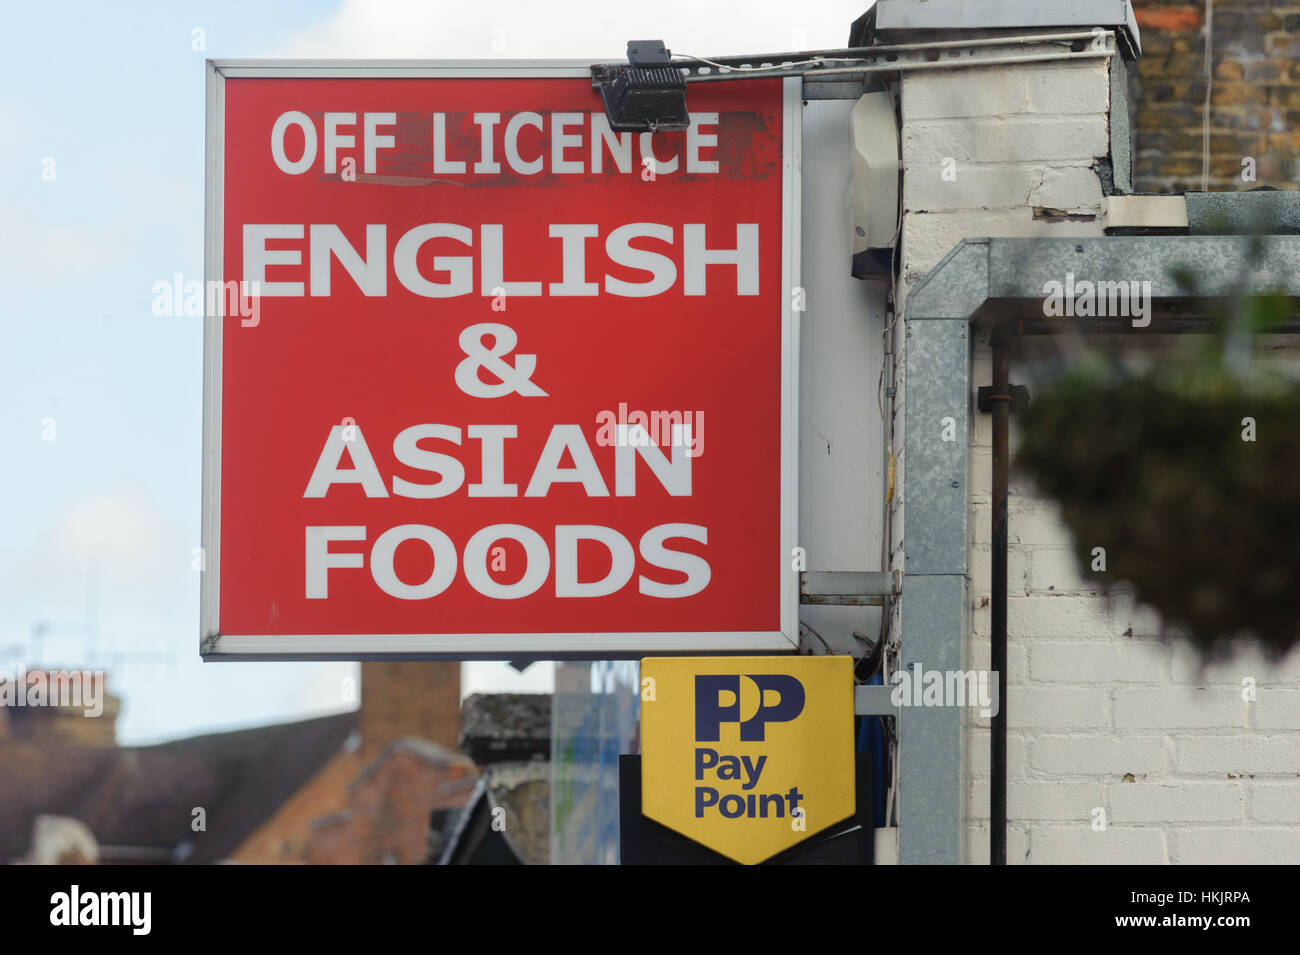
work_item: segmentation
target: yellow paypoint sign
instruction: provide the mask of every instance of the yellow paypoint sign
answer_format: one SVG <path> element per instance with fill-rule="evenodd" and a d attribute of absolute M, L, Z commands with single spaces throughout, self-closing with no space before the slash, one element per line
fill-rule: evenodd
<path fill-rule="evenodd" d="M 642 814 L 740 863 L 759 863 L 855 813 L 852 659 L 848 657 L 783 657 L 649 658 L 642 660 Z"/>

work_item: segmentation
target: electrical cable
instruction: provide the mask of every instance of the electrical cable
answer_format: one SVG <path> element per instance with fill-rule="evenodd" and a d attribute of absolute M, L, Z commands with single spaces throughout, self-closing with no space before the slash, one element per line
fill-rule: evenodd
<path fill-rule="evenodd" d="M 803 60 L 787 62 L 777 65 L 753 67 L 747 65 L 738 67 L 726 65 L 713 60 L 684 53 L 674 55 L 674 60 L 680 58 L 706 64 L 717 68 L 722 72 L 752 73 L 777 70 L 787 70 L 793 67 L 831 63 L 855 63 L 868 62 L 864 57 L 815 57 Z"/>
<path fill-rule="evenodd" d="M 1208 192 L 1209 164 L 1210 122 L 1213 50 L 1213 0 L 1206 0 L 1206 12 L 1205 29 L 1206 33 L 1204 66 L 1206 81 L 1206 89 L 1203 110 L 1203 149 L 1202 192 Z"/>

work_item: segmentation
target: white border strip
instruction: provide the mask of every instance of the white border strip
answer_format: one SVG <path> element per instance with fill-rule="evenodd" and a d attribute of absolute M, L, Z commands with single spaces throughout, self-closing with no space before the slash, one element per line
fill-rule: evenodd
<path fill-rule="evenodd" d="M 798 494 L 799 458 L 799 423 L 798 410 L 800 354 L 800 313 L 793 308 L 793 290 L 801 284 L 801 254 L 802 78 L 792 77 L 783 80 L 783 121 L 782 170 L 783 184 L 782 323 L 781 528 L 781 579 L 784 583 L 781 592 L 781 617 L 784 632 L 796 650 L 799 644 L 799 572 L 793 569 L 793 551 L 799 542 L 799 498 Z"/>
<path fill-rule="evenodd" d="M 790 569 L 792 551 L 798 541 L 798 313 L 791 308 L 793 288 L 799 284 L 802 79 L 795 77 L 783 80 L 782 247 L 781 520 L 780 631 L 610 633 L 303 635 L 221 635 L 219 630 L 222 323 L 220 315 L 205 315 L 203 487 L 200 656 L 205 660 L 422 659 L 472 659 L 635 658 L 647 655 L 794 651 L 798 646 L 798 573 Z M 212 283 L 223 278 L 225 83 L 226 77 L 454 78 L 510 77 L 529 78 L 588 78 L 590 65 L 577 61 L 530 61 L 208 60 L 206 110 L 205 279 Z"/>
<path fill-rule="evenodd" d="M 200 654 L 212 650 L 219 624 L 220 564 L 220 522 L 222 319 L 220 314 L 204 314 L 203 447 L 202 478 L 201 619 Z M 208 61 L 206 89 L 205 233 L 205 290 L 223 274 L 224 170 L 224 79 L 214 61 Z M 205 310 L 210 297 L 204 295 Z"/>
<path fill-rule="evenodd" d="M 425 658 L 452 656 L 457 659 L 525 659 L 535 656 L 537 643 L 545 641 L 545 655 L 537 659 L 551 659 L 557 655 L 590 660 L 596 650 L 606 659 L 611 653 L 622 658 L 671 652 L 682 656 L 681 651 L 743 653 L 757 649 L 791 650 L 782 634 L 764 631 L 740 631 L 732 633 L 720 632 L 580 633 L 437 634 L 221 636 L 218 649 L 209 657 L 237 655 L 246 658 L 271 659 L 308 659 L 328 654 L 341 658 L 380 657 L 392 655 Z"/>

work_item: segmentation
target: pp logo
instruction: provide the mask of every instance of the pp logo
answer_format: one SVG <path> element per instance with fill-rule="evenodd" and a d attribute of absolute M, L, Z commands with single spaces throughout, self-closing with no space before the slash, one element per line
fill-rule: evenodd
<path fill-rule="evenodd" d="M 649 658 L 642 661 L 642 679 L 654 679 L 655 703 L 642 703 L 642 815 L 734 860 L 746 864 L 762 862 L 852 815 L 856 805 L 854 778 L 853 659 L 848 655 L 790 657 L 737 657 Z"/>
<path fill-rule="evenodd" d="M 696 674 L 695 679 L 695 740 L 703 742 L 719 742 L 722 723 L 738 723 L 741 742 L 764 742 L 766 724 L 793 721 L 804 711 L 805 691 L 801 682 L 793 676 L 778 674 L 737 674 L 715 675 Z"/>

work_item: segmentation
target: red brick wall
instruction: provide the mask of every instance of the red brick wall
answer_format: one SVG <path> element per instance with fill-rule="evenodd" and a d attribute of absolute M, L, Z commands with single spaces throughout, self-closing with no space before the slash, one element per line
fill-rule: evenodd
<path fill-rule="evenodd" d="M 432 810 L 462 807 L 470 793 L 466 787 L 444 792 L 448 784 L 473 774 L 474 770 L 468 765 L 437 766 L 408 753 L 395 752 L 374 773 L 352 791 L 348 806 L 349 813 L 337 821 L 314 827 L 305 861 L 315 864 L 419 864 L 426 861 L 428 827 Z"/>
<path fill-rule="evenodd" d="M 357 753 L 341 752 L 288 800 L 230 856 L 233 861 L 248 864 L 294 864 L 307 862 L 310 848 L 314 840 L 313 821 L 344 810 L 348 802 L 348 785 L 364 766 Z"/>
<path fill-rule="evenodd" d="M 386 745 L 400 738 L 413 737 L 430 740 L 457 752 L 460 729 L 460 662 L 396 662 L 365 662 L 361 670 L 361 702 L 359 714 L 363 753 L 368 758 L 378 754 Z"/>
<path fill-rule="evenodd" d="M 251 863 L 340 862 L 353 864 L 383 862 L 385 853 L 392 851 L 400 863 L 422 862 L 430 811 L 437 807 L 436 789 L 448 779 L 471 771 L 466 767 L 436 768 L 404 754 L 395 754 L 359 790 L 363 803 L 351 786 L 359 773 L 391 743 L 407 737 L 434 741 L 457 753 L 460 728 L 460 664 L 456 662 L 367 662 L 362 664 L 360 709 L 357 714 L 362 746 L 356 752 L 342 752 L 291 798 L 232 855 L 236 861 Z M 350 809 L 357 821 L 325 822 Z M 375 786 L 387 794 L 376 802 Z M 460 806 L 468 792 L 456 796 Z"/>
<path fill-rule="evenodd" d="M 1208 190 L 1235 191 L 1265 185 L 1295 190 L 1300 175 L 1300 0 L 1213 0 L 1212 19 Z M 1143 49 L 1134 90 L 1136 97 L 1135 188 L 1147 192 L 1197 191 L 1202 188 L 1204 102 L 1206 90 L 1206 0 L 1163 2 L 1134 0 Z M 1244 179 L 1243 159 L 1254 159 L 1255 181 Z"/>
<path fill-rule="evenodd" d="M 472 789 L 469 779 L 477 772 L 467 761 L 442 767 L 398 750 L 361 782 L 357 783 L 363 764 L 354 753 L 342 753 L 296 794 L 231 856 L 236 861 L 249 864 L 371 864 L 393 861 L 399 864 L 419 864 L 426 861 L 427 832 L 432 810 L 463 807 Z"/>

